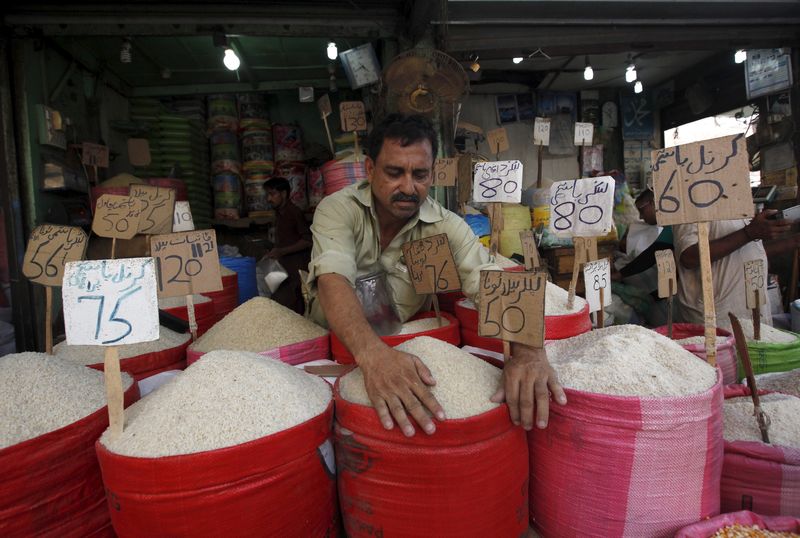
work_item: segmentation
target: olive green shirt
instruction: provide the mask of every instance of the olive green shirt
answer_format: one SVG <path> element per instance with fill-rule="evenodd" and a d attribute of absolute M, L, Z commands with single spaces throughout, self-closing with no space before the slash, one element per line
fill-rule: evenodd
<path fill-rule="evenodd" d="M 382 253 L 380 245 L 380 232 L 369 183 L 364 181 L 325 197 L 316 209 L 312 225 L 313 245 L 307 285 L 309 300 L 307 315 L 319 325 L 329 326 L 317 299 L 316 278 L 322 274 L 335 273 L 344 276 L 354 288 L 357 278 L 378 270 L 386 271 L 389 291 L 402 322 L 419 312 L 426 302 L 429 296 L 416 294 L 402 255 L 402 245 L 407 242 L 443 233 L 447 234 L 465 295 L 477 300 L 480 270 L 500 270 L 491 260 L 488 251 L 481 245 L 469 226 L 462 218 L 444 208 L 430 197 L 426 199 L 415 216 L 411 218 Z"/>

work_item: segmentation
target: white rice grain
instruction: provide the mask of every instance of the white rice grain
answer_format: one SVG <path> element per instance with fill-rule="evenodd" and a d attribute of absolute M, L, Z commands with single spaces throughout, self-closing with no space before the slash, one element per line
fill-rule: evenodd
<path fill-rule="evenodd" d="M 164 309 L 182 307 L 186 306 L 186 296 L 177 296 L 175 297 L 160 298 L 158 301 L 160 309 Z M 198 294 L 192 294 L 193 305 L 205 303 L 211 301 L 211 299 L 205 296 Z"/>
<path fill-rule="evenodd" d="M 191 333 L 178 333 L 162 326 L 159 329 L 159 339 L 153 341 L 121 346 L 118 347 L 119 358 L 123 359 L 161 351 L 181 346 L 191 338 Z M 64 341 L 54 346 L 53 351 L 56 356 L 83 365 L 102 363 L 104 359 L 105 346 L 79 345 L 69 345 Z"/>
<path fill-rule="evenodd" d="M 800 398 L 788 395 L 775 393 L 760 396 L 759 400 L 762 410 L 768 415 L 770 422 L 768 433 L 771 444 L 800 449 Z M 753 413 L 754 405 L 750 396 L 725 399 L 724 405 L 724 437 L 726 441 L 751 441 L 762 442 L 762 437 Z"/>
<path fill-rule="evenodd" d="M 571 309 L 567 308 L 568 291 L 550 282 L 546 284 L 545 297 L 545 316 L 557 316 L 573 314 L 581 311 L 587 303 L 584 299 L 576 295 Z M 466 299 L 462 304 L 466 307 L 474 310 L 477 307 L 473 301 Z"/>
<path fill-rule="evenodd" d="M 792 343 L 797 341 L 800 335 L 790 332 L 776 329 L 761 322 L 760 327 L 760 342 L 769 343 Z M 748 341 L 754 341 L 754 327 L 751 319 L 744 318 L 739 320 L 745 337 Z M 725 328 L 732 332 L 732 330 L 728 324 Z"/>
<path fill-rule="evenodd" d="M 414 334 L 432 330 L 448 326 L 450 323 L 448 319 L 443 317 L 441 319 L 441 327 L 436 317 L 432 317 L 430 318 L 424 318 L 405 322 L 402 327 L 398 335 Z"/>
<path fill-rule="evenodd" d="M 756 377 L 756 386 L 760 389 L 789 394 L 800 398 L 800 368 L 786 372 L 761 374 Z"/>

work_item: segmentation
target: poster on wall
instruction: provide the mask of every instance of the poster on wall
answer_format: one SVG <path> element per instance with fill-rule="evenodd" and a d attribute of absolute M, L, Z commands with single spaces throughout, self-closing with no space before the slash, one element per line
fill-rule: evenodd
<path fill-rule="evenodd" d="M 520 121 L 533 121 L 536 115 L 536 108 L 532 93 L 527 93 L 525 94 L 520 94 L 516 95 L 519 118 Z"/>
<path fill-rule="evenodd" d="M 654 129 L 653 109 L 649 93 L 621 95 L 620 100 L 622 123 L 622 130 L 623 140 L 649 140 L 653 139 Z"/>
<path fill-rule="evenodd" d="M 540 116 L 551 117 L 557 114 L 570 114 L 572 121 L 577 121 L 577 97 L 575 93 L 569 92 L 541 91 L 536 93 L 537 101 L 537 112 Z"/>
<path fill-rule="evenodd" d="M 636 141 L 625 141 L 623 150 L 624 162 L 624 172 L 630 186 L 639 190 L 643 189 L 652 184 L 651 157 L 651 148 L 649 142 L 634 140 Z"/>
<path fill-rule="evenodd" d="M 505 95 L 500 95 L 496 96 L 496 101 L 497 119 L 500 124 L 513 123 L 519 121 L 516 96 L 512 94 Z"/>
<path fill-rule="evenodd" d="M 760 49 L 748 50 L 745 64 L 746 86 L 748 99 L 751 99 L 780 91 L 791 87 L 792 79 L 790 54 L 787 49 Z"/>

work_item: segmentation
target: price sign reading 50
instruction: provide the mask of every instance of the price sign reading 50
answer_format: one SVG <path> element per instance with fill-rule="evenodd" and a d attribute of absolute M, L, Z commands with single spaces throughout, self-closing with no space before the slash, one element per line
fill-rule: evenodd
<path fill-rule="evenodd" d="M 113 346 L 156 340 L 159 336 L 159 325 L 156 289 L 155 266 L 153 258 L 131 258 L 127 259 L 70 262 L 66 265 L 62 293 L 67 341 L 68 345 L 90 345 Z"/>

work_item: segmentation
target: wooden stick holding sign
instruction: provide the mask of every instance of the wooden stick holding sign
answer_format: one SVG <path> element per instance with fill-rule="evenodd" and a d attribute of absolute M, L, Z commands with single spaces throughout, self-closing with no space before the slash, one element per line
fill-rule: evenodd
<path fill-rule="evenodd" d="M 673 332 L 673 296 L 677 291 L 676 274 L 676 269 L 673 251 L 669 249 L 663 249 L 655 252 L 658 276 L 658 294 L 659 298 L 667 298 L 668 337 L 672 340 Z"/>
<path fill-rule="evenodd" d="M 332 113 L 332 108 L 329 95 L 326 93 L 317 100 L 317 104 L 321 119 L 323 121 L 331 154 L 335 154 L 335 151 L 327 119 Z"/>
<path fill-rule="evenodd" d="M 431 294 L 439 326 L 442 326 L 437 293 L 461 290 L 461 280 L 452 253 L 447 235 L 443 233 L 421 239 L 408 242 L 402 245 L 404 259 L 411 276 L 411 281 L 416 293 L 420 295 Z"/>
<path fill-rule="evenodd" d="M 85 232 L 79 227 L 44 224 L 35 228 L 31 234 L 26 249 L 22 267 L 23 274 L 32 282 L 45 286 L 46 301 L 45 334 L 46 353 L 52 354 L 53 345 L 52 330 L 52 304 L 53 296 L 52 288 L 62 285 L 63 277 L 66 263 L 83 259 L 88 245 L 88 238 Z"/>
<path fill-rule="evenodd" d="M 597 312 L 597 328 L 604 328 L 604 307 L 611 306 L 611 294 L 607 287 L 611 281 L 610 262 L 605 258 L 601 260 L 590 261 L 585 264 L 583 269 L 586 299 L 589 305 L 589 312 Z"/>
<path fill-rule="evenodd" d="M 536 245 L 535 236 L 533 230 L 523 230 L 519 232 L 521 244 L 523 252 L 525 269 L 529 271 L 538 271 L 541 266 L 541 262 Z"/>
<path fill-rule="evenodd" d="M 732 220 L 753 217 L 754 210 L 749 178 L 749 162 L 744 135 L 740 134 L 652 151 L 652 164 L 656 215 L 657 223 L 662 226 L 677 224 L 697 223 L 701 278 L 703 292 L 706 354 L 709 363 L 716 366 L 716 314 L 714 300 L 709 239 L 709 222 L 717 220 Z"/>
<path fill-rule="evenodd" d="M 141 201 L 128 196 L 114 195 L 102 195 L 97 202 L 91 230 L 100 237 L 112 238 L 111 258 L 115 258 L 115 251 L 116 239 L 130 239 L 134 237 L 138 230 L 142 209 Z"/>
<path fill-rule="evenodd" d="M 475 164 L 473 170 L 473 201 L 477 202 L 488 203 L 489 216 L 492 222 L 492 237 L 491 248 L 493 255 L 496 254 L 499 241 L 499 233 L 503 226 L 502 219 L 502 210 L 499 202 L 520 203 L 523 167 L 519 160 L 508 161 L 480 162 Z"/>
<path fill-rule="evenodd" d="M 763 258 L 744 262 L 746 305 L 752 312 L 753 332 L 754 340 L 760 340 L 760 331 L 761 305 L 766 304 L 766 298 L 765 287 L 766 281 L 764 263 Z"/>
<path fill-rule="evenodd" d="M 479 336 L 502 339 L 506 344 L 504 348 L 504 359 L 509 359 L 508 342 L 516 342 L 538 348 L 544 347 L 544 309 L 546 278 L 545 273 L 490 271 L 481 271 L 480 280 Z"/>
<path fill-rule="evenodd" d="M 111 436 L 117 436 L 122 432 L 124 425 L 123 394 L 117 346 L 157 340 L 159 336 L 159 322 L 156 289 L 155 264 L 153 258 L 131 258 L 118 260 L 81 261 L 67 263 L 63 283 L 62 293 L 67 345 L 96 345 L 105 346 L 104 371 Z"/>
<path fill-rule="evenodd" d="M 574 253 L 573 270 L 568 293 L 567 308 L 571 310 L 574 304 L 574 300 L 576 293 L 579 274 L 583 265 L 590 261 L 589 250 L 587 246 L 587 238 L 580 237 L 576 237 L 573 239 L 574 249 Z"/>
<path fill-rule="evenodd" d="M 197 328 L 192 297 L 193 293 L 219 291 L 222 287 L 215 230 L 200 230 L 152 236 L 150 240 L 151 251 L 156 261 L 158 280 L 158 297 L 185 296 L 190 328 L 194 341 L 197 337 Z"/>
<path fill-rule="evenodd" d="M 549 146 L 550 136 L 550 119 L 548 118 L 536 117 L 534 121 L 534 144 L 538 147 L 537 156 L 537 188 L 541 188 L 542 178 L 543 148 Z"/>
<path fill-rule="evenodd" d="M 340 103 L 339 107 L 342 132 L 352 132 L 354 139 L 355 162 L 360 162 L 360 152 L 358 142 L 358 136 L 357 131 L 361 131 L 366 130 L 366 119 L 364 103 L 361 101 L 346 101 Z"/>

